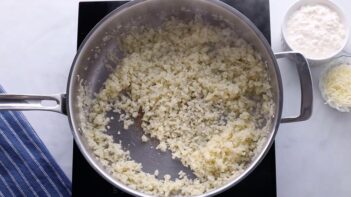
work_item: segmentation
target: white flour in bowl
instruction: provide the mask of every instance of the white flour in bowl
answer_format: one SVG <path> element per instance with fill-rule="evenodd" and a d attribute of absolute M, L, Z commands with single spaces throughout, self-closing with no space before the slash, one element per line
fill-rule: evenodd
<path fill-rule="evenodd" d="M 305 55 L 309 58 L 316 59 L 326 58 L 331 56 L 341 48 L 343 43 L 346 36 L 346 29 L 344 25 L 341 20 L 340 16 L 334 11 L 327 7 L 322 5 L 307 5 L 303 6 L 293 14 L 288 20 L 286 29 L 287 37 L 288 42 L 293 50 L 297 50 Z"/>

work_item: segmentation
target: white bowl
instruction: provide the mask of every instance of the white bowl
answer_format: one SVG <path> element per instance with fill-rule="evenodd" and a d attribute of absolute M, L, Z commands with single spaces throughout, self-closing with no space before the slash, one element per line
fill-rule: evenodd
<path fill-rule="evenodd" d="M 335 67 L 342 65 L 340 64 L 345 64 L 351 67 L 351 56 L 343 55 L 336 58 L 332 61 L 324 65 L 324 70 L 323 70 L 319 79 L 319 89 L 321 93 L 322 97 L 329 106 L 341 112 L 351 112 L 351 106 L 343 106 L 337 103 L 329 102 L 329 100 L 326 94 L 325 95 L 324 81 L 326 76 L 330 70 L 331 69 Z"/>
<path fill-rule="evenodd" d="M 295 49 L 294 49 L 289 42 L 287 31 L 287 23 L 290 18 L 294 12 L 295 13 L 298 10 L 303 6 L 310 5 L 315 5 L 317 4 L 325 6 L 336 12 L 339 16 L 346 29 L 346 35 L 341 47 L 336 51 L 328 56 L 321 58 L 313 58 L 309 57 L 305 54 L 304 54 L 307 59 L 312 61 L 312 63 L 321 63 L 334 57 L 340 53 L 345 47 L 348 41 L 349 35 L 349 25 L 347 19 L 347 18 L 342 10 L 342 9 L 332 2 L 328 0 L 299 0 L 291 6 L 290 7 L 284 18 L 282 29 L 283 40 L 286 45 L 287 48 L 294 51 L 299 51 Z"/>

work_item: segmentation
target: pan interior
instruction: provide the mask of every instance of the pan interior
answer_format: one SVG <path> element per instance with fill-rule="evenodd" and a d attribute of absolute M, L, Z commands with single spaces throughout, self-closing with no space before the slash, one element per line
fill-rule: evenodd
<path fill-rule="evenodd" d="M 231 28 L 253 46 L 261 55 L 263 59 L 267 64 L 267 71 L 270 77 L 274 102 L 278 105 L 275 106 L 275 115 L 271 120 L 271 133 L 263 149 L 262 154 L 257 155 L 248 169 L 242 176 L 236 177 L 233 181 L 243 178 L 255 165 L 260 159 L 272 141 L 274 135 L 277 119 L 281 117 L 279 111 L 280 105 L 279 78 L 275 60 L 271 51 L 267 43 L 263 41 L 264 37 L 249 25 L 247 19 L 235 10 L 226 6 L 222 3 L 202 0 L 154 0 L 144 1 L 140 0 L 128 3 L 113 12 L 95 27 L 83 43 L 81 48 L 77 55 L 71 71 L 69 86 L 69 105 L 70 119 L 74 132 L 75 139 L 85 157 L 96 170 L 112 183 L 131 193 L 138 194 L 138 192 L 125 186 L 113 178 L 102 166 L 91 151 L 83 134 L 81 129 L 84 122 L 85 113 L 90 110 L 91 106 L 82 104 L 78 97 L 81 93 L 81 87 L 84 86 L 84 95 L 91 100 L 95 98 L 95 93 L 99 92 L 110 73 L 120 65 L 120 62 L 124 55 L 120 47 L 119 40 L 124 38 L 132 29 L 138 26 L 157 27 L 165 21 L 172 17 L 187 22 L 199 16 L 213 25 L 223 24 Z M 177 177 L 179 170 L 186 172 L 189 178 L 193 177 L 191 170 L 185 167 L 177 160 L 172 159 L 170 151 L 162 152 L 155 149 L 159 142 L 154 138 L 145 143 L 140 140 L 143 133 L 140 124 L 136 124 L 129 127 L 127 132 L 120 132 L 123 134 L 118 134 L 115 130 L 124 130 L 122 122 L 115 121 L 111 121 L 107 130 L 107 133 L 113 136 L 114 141 L 120 141 L 124 149 L 129 150 L 132 158 L 138 162 L 142 163 L 144 172 L 153 173 L 157 168 L 162 178 L 164 174 L 169 174 L 173 177 Z M 120 114 L 110 111 L 109 115 L 118 121 Z"/>

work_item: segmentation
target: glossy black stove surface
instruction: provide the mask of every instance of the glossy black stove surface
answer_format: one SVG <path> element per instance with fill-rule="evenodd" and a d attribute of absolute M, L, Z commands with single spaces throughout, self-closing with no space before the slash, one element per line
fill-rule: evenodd
<path fill-rule="evenodd" d="M 82 155 L 74 143 L 73 162 L 73 175 L 72 180 L 73 196 L 106 197 L 114 196 L 118 197 L 131 196 L 119 190 L 106 181 L 93 170 Z M 270 151 L 258 167 L 246 178 L 237 185 L 218 196 L 251 197 L 261 196 L 272 197 L 276 197 L 276 179 L 275 156 L 275 149 L 273 145 Z M 98 22 L 106 15 L 117 7 L 126 2 L 122 1 L 118 1 L 114 2 L 111 1 L 107 2 L 83 2 L 79 3 L 78 34 L 78 47 L 85 37 L 94 26 Z M 226 3 L 234 7 L 248 17 L 262 32 L 270 43 L 270 23 L 269 0 L 222 0 Z"/>

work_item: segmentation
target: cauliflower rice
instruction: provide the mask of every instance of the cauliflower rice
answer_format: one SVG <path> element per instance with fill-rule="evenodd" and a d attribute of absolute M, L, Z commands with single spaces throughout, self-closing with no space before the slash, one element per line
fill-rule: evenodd
<path fill-rule="evenodd" d="M 173 19 L 166 22 L 157 29 L 139 27 L 137 31 L 126 36 L 121 42 L 125 54 L 120 64 L 108 78 L 94 100 L 88 101 L 83 90 L 80 99 L 81 106 L 89 109 L 88 113 L 81 116 L 82 122 L 87 122 L 81 129 L 96 157 L 102 164 L 116 179 L 134 189 L 151 195 L 164 196 L 182 195 L 187 196 L 199 195 L 221 186 L 242 173 L 266 141 L 270 126 L 269 122 L 273 115 L 274 104 L 266 66 L 261 57 L 249 44 L 227 28 L 214 27 L 201 21 L 181 22 Z M 106 128 L 111 119 L 106 115 L 110 110 L 121 114 L 120 121 L 124 121 L 124 127 L 128 128 L 142 112 L 142 126 L 144 133 L 142 141 L 148 141 L 149 137 L 158 139 L 160 143 L 157 147 L 160 151 L 171 150 L 173 158 L 179 159 L 186 166 L 192 169 L 197 178 L 189 179 L 184 172 L 179 172 L 179 177 L 174 180 L 168 175 L 161 179 L 157 178 L 158 170 L 153 174 L 143 172 L 142 165 L 131 158 L 129 152 L 123 149 L 120 142 L 115 142 L 112 137 L 106 133 Z"/>

